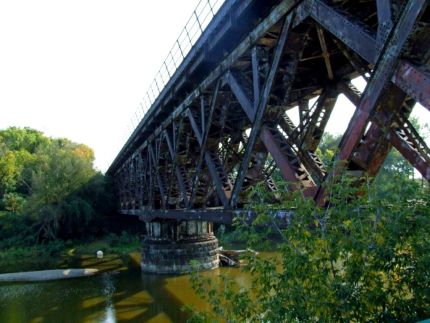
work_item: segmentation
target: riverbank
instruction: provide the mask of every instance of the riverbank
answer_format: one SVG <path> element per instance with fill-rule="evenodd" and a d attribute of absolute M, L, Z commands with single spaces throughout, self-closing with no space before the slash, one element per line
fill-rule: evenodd
<path fill-rule="evenodd" d="M 84 267 L 88 267 L 88 265 L 103 265 L 101 270 L 109 268 L 114 269 L 119 269 L 124 266 L 124 262 L 132 261 L 140 251 L 140 239 L 138 235 L 131 235 L 124 232 L 119 235 L 113 234 L 109 234 L 99 238 L 85 241 L 64 241 L 58 240 L 43 244 L 30 246 L 19 246 L 0 249 L 0 273 L 4 273 L 20 271 L 26 271 L 45 270 L 55 268 L 66 268 L 70 266 L 77 265 Z M 96 258 L 96 252 L 101 249 L 105 254 L 103 262 Z"/>
<path fill-rule="evenodd" d="M 96 251 L 101 250 L 104 254 L 104 259 L 103 264 L 109 264 L 109 268 L 121 268 L 120 262 L 127 262 L 132 261 L 139 265 L 137 257 L 141 250 L 141 237 L 138 233 L 131 234 L 124 231 L 120 234 L 110 233 L 103 236 L 86 240 L 57 240 L 41 244 L 35 244 L 30 246 L 20 245 L 6 248 L 0 244 L 0 274 L 14 272 L 44 270 L 58 268 L 67 268 L 73 266 L 78 266 L 78 268 L 85 268 L 96 265 L 100 261 L 96 261 Z M 237 231 L 232 228 L 226 230 L 218 228 L 216 235 L 219 241 L 219 245 L 226 249 L 246 249 L 250 246 L 246 243 L 248 237 L 238 230 Z M 272 251 L 277 244 L 276 240 L 268 240 L 257 245 L 252 245 L 252 248 L 261 251 Z M 265 244 L 269 242 L 269 247 Z"/>

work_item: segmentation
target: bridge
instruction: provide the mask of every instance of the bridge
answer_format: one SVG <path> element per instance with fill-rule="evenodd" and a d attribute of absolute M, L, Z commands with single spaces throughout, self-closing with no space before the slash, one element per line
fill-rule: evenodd
<path fill-rule="evenodd" d="M 347 172 L 356 176 L 375 176 L 393 146 L 430 182 L 430 150 L 408 118 L 416 102 L 430 110 L 430 10 L 424 0 L 227 0 L 218 9 L 213 7 L 214 0 L 202 0 L 168 57 L 153 84 L 146 113 L 108 170 L 115 181 L 119 196 L 121 213 L 138 216 L 147 224 L 142 255 L 142 269 L 151 272 L 167 273 L 188 270 L 190 259 L 199 259 L 204 269 L 218 266 L 217 241 L 213 234 L 213 222 L 229 223 L 236 212 L 240 212 L 247 204 L 247 190 L 258 183 L 265 183 L 267 190 L 275 196 L 278 189 L 272 177 L 277 170 L 288 183 L 291 191 L 299 189 L 323 206 L 325 202 L 324 184 L 331 176 L 316 152 L 338 96 L 342 93 L 355 105 L 356 109 L 341 140 L 335 160 Z M 360 75 L 367 83 L 363 94 L 350 82 Z M 292 109 L 298 110 L 299 122 L 294 123 L 285 112 Z M 173 50 L 181 55 L 180 64 L 175 61 Z M 209 18 L 201 12 L 209 12 Z"/>

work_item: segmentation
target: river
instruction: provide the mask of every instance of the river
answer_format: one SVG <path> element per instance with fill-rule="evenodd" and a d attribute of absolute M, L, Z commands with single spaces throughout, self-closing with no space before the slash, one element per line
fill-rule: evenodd
<path fill-rule="evenodd" d="M 84 267 L 96 267 L 106 271 L 96 276 L 76 279 L 38 283 L 25 283 L 0 285 L 0 323 L 43 322 L 182 322 L 186 321 L 188 314 L 182 310 L 184 305 L 190 305 L 200 309 L 209 309 L 208 305 L 195 294 L 191 286 L 188 275 L 169 276 L 144 274 L 139 270 L 139 257 L 136 253 L 127 263 L 118 257 L 114 256 L 106 257 L 101 260 L 96 260 L 92 257 L 87 257 L 80 260 L 80 264 Z M 215 280 L 221 274 L 229 276 L 242 284 L 247 284 L 249 277 L 238 268 L 220 268 L 203 273 Z"/>

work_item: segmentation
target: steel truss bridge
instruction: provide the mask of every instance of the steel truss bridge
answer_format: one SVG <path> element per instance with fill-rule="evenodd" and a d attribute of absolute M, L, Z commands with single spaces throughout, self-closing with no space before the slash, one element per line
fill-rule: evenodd
<path fill-rule="evenodd" d="M 214 222 L 229 222 L 229 215 L 247 204 L 247 189 L 262 181 L 275 196 L 278 189 L 271 176 L 277 169 L 293 190 L 302 189 L 305 195 L 323 204 L 324 198 L 323 184 L 331 177 L 316 152 L 338 96 L 342 93 L 357 107 L 341 140 L 335 160 L 341 161 L 345 170 L 356 176 L 375 176 L 393 146 L 430 182 L 430 150 L 408 118 L 416 101 L 430 111 L 430 11 L 425 0 L 226 0 L 157 97 L 108 170 L 115 181 L 123 214 L 139 215 L 146 223 L 156 219 L 199 220 Z M 368 82 L 362 94 L 350 81 L 360 75 Z M 299 109 L 299 123 L 294 123 L 286 113 L 289 109 Z"/>

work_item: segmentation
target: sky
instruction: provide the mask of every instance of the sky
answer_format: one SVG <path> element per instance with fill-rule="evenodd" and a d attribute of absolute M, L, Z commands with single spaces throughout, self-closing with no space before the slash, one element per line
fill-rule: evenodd
<path fill-rule="evenodd" d="M 197 4 L 199 0 L 161 0 L 153 1 L 131 0 L 124 1 L 116 0 L 0 0 L 0 130 L 11 126 L 36 128 L 51 137 L 65 137 L 93 148 L 96 156 L 95 165 L 101 171 L 106 171 L 125 142 L 130 132 L 131 119 L 136 120 L 135 114 L 146 91 L 166 56 Z M 340 96 L 326 130 L 337 135 L 343 132 L 354 110 L 352 105 L 345 97 Z M 419 106 L 413 114 L 425 122 L 430 122 L 430 114 L 423 108 Z M 362 89 L 365 84 L 358 79 L 355 84 Z"/>
<path fill-rule="evenodd" d="M 198 0 L 161 0 L 153 1 L 131 0 L 124 1 L 114 0 L 0 0 L 0 130 L 12 126 L 28 126 L 39 130 L 52 137 L 66 137 L 74 141 L 86 144 L 94 149 L 96 157 L 95 166 L 103 172 L 107 169 L 123 145 L 133 115 L 138 108 L 143 96 L 161 64 L 195 7 Z"/>

